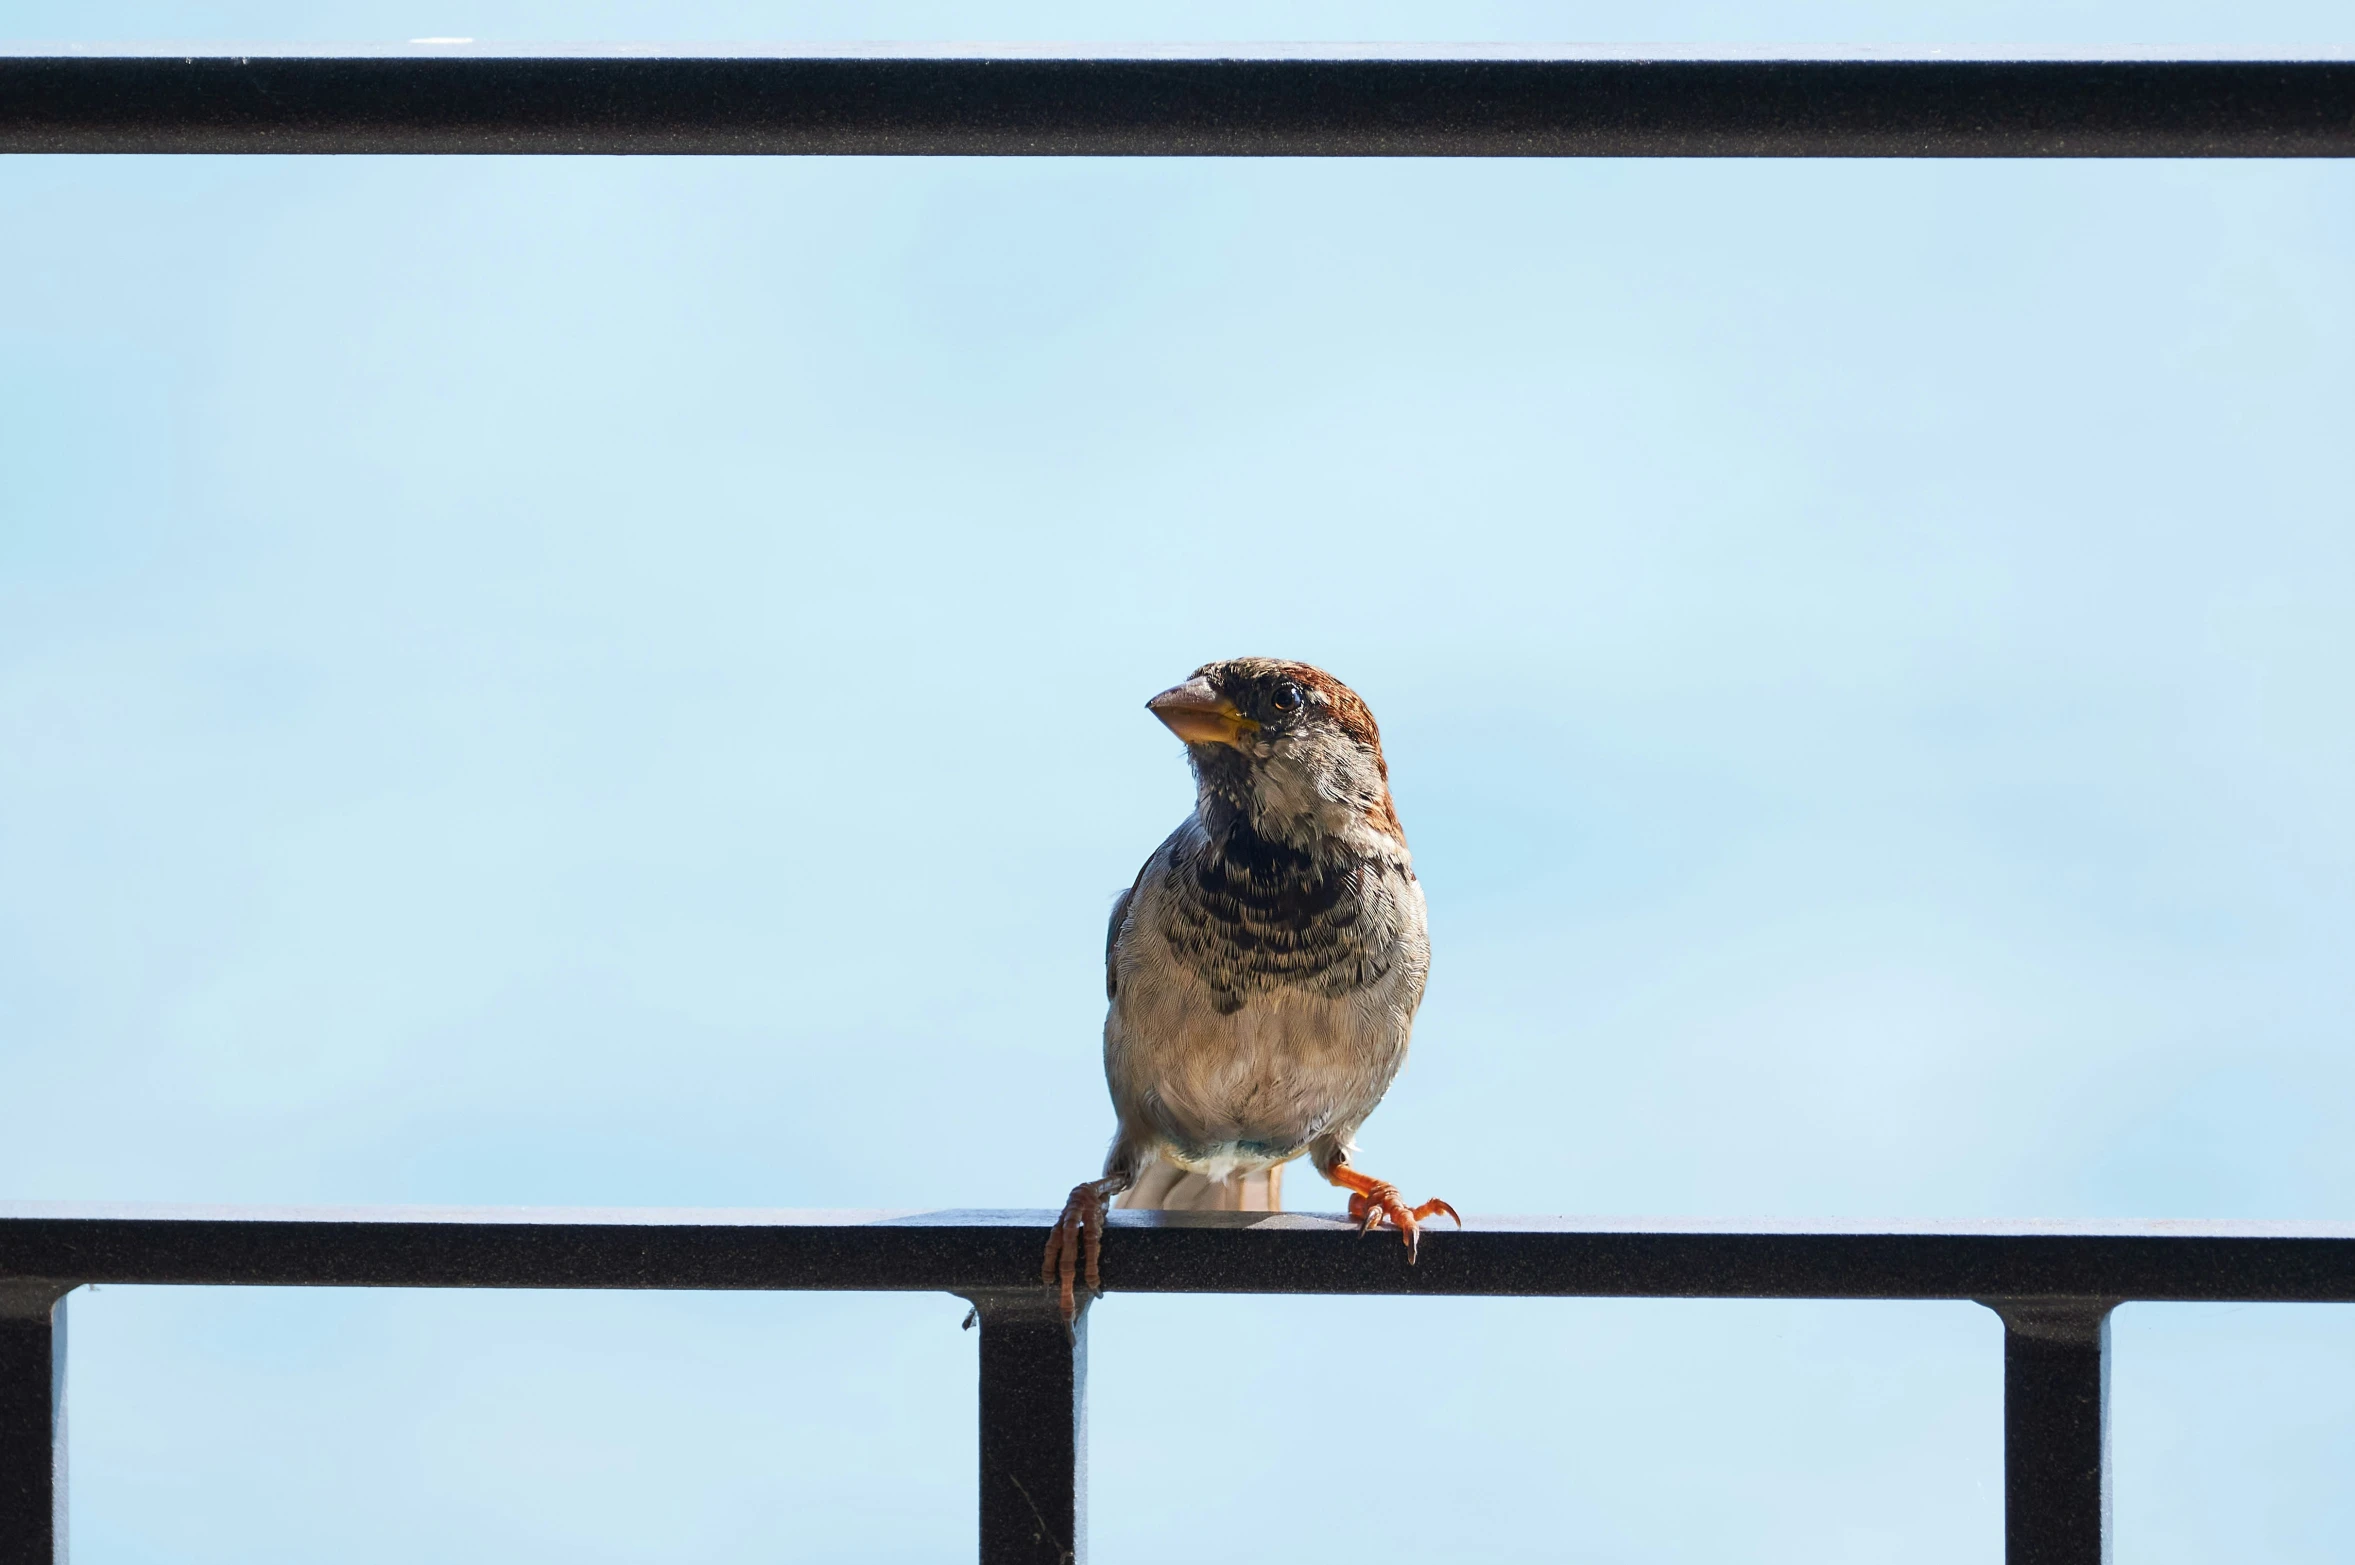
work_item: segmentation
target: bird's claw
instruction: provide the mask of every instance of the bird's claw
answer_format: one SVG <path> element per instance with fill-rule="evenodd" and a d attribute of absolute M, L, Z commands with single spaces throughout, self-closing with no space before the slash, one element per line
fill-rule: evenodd
<path fill-rule="evenodd" d="M 1410 1265 L 1418 1257 L 1421 1222 L 1439 1214 L 1447 1215 L 1459 1229 L 1464 1225 L 1460 1216 L 1448 1202 L 1435 1197 L 1409 1209 L 1395 1186 L 1386 1181 L 1373 1180 L 1361 1191 L 1353 1191 L 1349 1199 L 1348 1212 L 1351 1220 L 1359 1222 L 1361 1235 L 1372 1232 L 1386 1221 L 1398 1228 L 1407 1247 Z"/>
<path fill-rule="evenodd" d="M 1076 1288 L 1083 1271 L 1087 1290 L 1091 1296 L 1101 1292 L 1100 1255 L 1106 1220 L 1107 1194 L 1102 1181 L 1075 1186 L 1060 1217 L 1051 1230 L 1042 1263 L 1042 1284 L 1057 1290 L 1061 1315 L 1068 1327 L 1076 1321 L 1078 1310 Z"/>

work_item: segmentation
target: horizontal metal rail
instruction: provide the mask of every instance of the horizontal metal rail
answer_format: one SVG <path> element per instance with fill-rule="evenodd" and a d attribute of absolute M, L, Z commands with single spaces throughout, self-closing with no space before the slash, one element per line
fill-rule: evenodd
<path fill-rule="evenodd" d="M 1964 1299 L 2035 1296 L 2234 1301 L 2355 1301 L 2355 1225 L 2192 1224 L 1743 1227 L 1612 1224 L 1558 1218 L 1473 1218 L 1465 1231 L 1427 1230 L 1418 1266 L 1405 1266 L 1396 1246 L 1363 1245 L 1346 1221 L 1309 1214 L 1115 1212 L 1104 1252 L 1106 1288 L 1126 1292 Z M 640 1209 L 262 1208 L 0 1203 L 0 1277 L 87 1283 L 992 1292 L 1033 1286 L 1051 1214 L 1033 1211 L 835 1212 Z"/>
<path fill-rule="evenodd" d="M 1068 1331 L 1036 1277 L 1051 1213 L 990 1211 L 891 1213 L 482 1209 L 277 1209 L 0 1203 L 0 1565 L 56 1565 L 63 1560 L 64 1296 L 81 1284 L 946 1291 L 973 1301 L 980 1324 L 980 1557 L 985 1565 L 1071 1565 L 1085 1558 L 1086 1319 Z M 2124 1300 L 2355 1302 L 2355 1225 L 2187 1223 L 1785 1227 L 1602 1223 L 1570 1219 L 1474 1219 L 1464 1231 L 1430 1232 L 1414 1267 L 1395 1243 L 1366 1243 L 1347 1222 L 1312 1215 L 1116 1213 L 1104 1243 L 1107 1292 L 1160 1292 L 1975 1300 L 2004 1319 L 2008 1559 L 2015 1565 L 2096 1565 L 2105 1558 L 2107 1341 L 2110 1309 Z"/>
<path fill-rule="evenodd" d="M 1263 156 L 2316 157 L 2355 156 L 2355 57 L 1976 57 L 1857 52 L 1738 56 L 1660 49 L 1132 47 L 1096 54 L 1007 46 L 947 51 L 856 49 L 698 54 L 635 50 L 29 53 L 0 58 L 0 151 L 171 153 L 873 154 Z"/>

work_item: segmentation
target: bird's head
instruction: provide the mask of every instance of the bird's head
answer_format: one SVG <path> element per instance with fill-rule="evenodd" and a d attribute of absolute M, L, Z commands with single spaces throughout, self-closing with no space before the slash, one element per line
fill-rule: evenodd
<path fill-rule="evenodd" d="M 1147 708 L 1186 743 L 1207 825 L 1223 814 L 1245 816 L 1259 836 L 1306 848 L 1326 839 L 1387 852 L 1404 849 L 1404 838 L 1390 795 L 1378 728 L 1364 701 L 1343 682 L 1311 664 L 1248 656 L 1206 664 L 1187 681 L 1152 698 Z"/>

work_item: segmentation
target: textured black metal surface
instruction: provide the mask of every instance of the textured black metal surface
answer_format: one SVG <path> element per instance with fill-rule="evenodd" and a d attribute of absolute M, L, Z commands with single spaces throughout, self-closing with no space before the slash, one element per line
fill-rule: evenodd
<path fill-rule="evenodd" d="M 2107 1420 L 2110 1304 L 2106 1301 L 2062 1300 L 1990 1301 L 2005 1321 L 2006 1547 L 2008 1565 L 2108 1565 L 2109 1499 Z"/>
<path fill-rule="evenodd" d="M 65 1444 L 63 1437 L 65 1307 L 52 1288 L 0 1282 L 0 1565 L 62 1565 L 66 1557 Z"/>
<path fill-rule="evenodd" d="M 1476 1219 L 1460 1234 L 1441 1224 L 1425 1234 L 1420 1264 L 1410 1267 L 1394 1238 L 1362 1238 L 1345 1222 L 1304 1214 L 1114 1213 L 1102 1255 L 1106 1291 L 1169 1292 L 1970 1299 L 2059 1296 L 2142 1300 L 2355 1301 L 2355 1225 L 2186 1224 L 1978 1225 L 1913 1230 L 1865 1223 L 1817 1230 L 1584 1223 L 1571 1219 Z M 1048 1211 L 887 1214 L 723 1211 L 192 1208 L 0 1203 L 0 1276 L 86 1282 L 466 1287 L 1016 1291 L 1035 1287 Z"/>
<path fill-rule="evenodd" d="M 1083 1565 L 1086 1558 L 1086 1315 L 1068 1329 L 1044 1289 L 1029 1288 L 1012 1295 L 979 1294 L 974 1298 L 981 1332 L 979 1390 L 979 1525 L 981 1565 Z"/>
<path fill-rule="evenodd" d="M 923 56 L 891 53 L 664 55 L 644 53 L 106 56 L 56 53 L 0 58 L 0 151 L 47 152 L 1520 156 L 2267 157 L 2355 155 L 2355 59 L 2195 59 L 1719 58 L 1574 52 L 1273 53 L 1251 49 L 1142 51 L 1122 57 L 1054 57 L 1013 49 Z"/>

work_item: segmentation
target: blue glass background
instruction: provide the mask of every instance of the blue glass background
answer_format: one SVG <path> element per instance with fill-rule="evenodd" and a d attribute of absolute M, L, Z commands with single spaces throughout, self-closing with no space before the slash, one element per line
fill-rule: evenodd
<path fill-rule="evenodd" d="M 2355 726 L 2355 172 L 2341 164 L 25 159 L 0 169 L 0 1194 L 21 1198 L 907 1207 L 1052 1204 L 1097 1162 L 1110 1124 L 1096 1061 L 1105 909 L 1190 797 L 1180 754 L 1140 702 L 1209 657 L 1269 651 L 1329 665 L 1374 704 L 1433 909 L 1437 965 L 1412 1064 L 1362 1139 L 1370 1168 L 1470 1210 L 1755 1217 L 2355 1217 Z M 73 1301 L 75 1542 L 82 1561 L 957 1559 L 971 1551 L 973 1345 L 952 1299 L 105 1290 Z M 1094 1317 L 1094 1542 L 1113 1563 L 1261 1552 L 1367 1560 L 1991 1561 L 2000 1551 L 1999 1331 L 1975 1306 L 1112 1298 Z M 1072 5 L 5 2 L 0 40 L 1328 39 L 2347 45 L 2344 8 L 2313 4 Z M 2120 1560 L 2343 1560 L 2355 1535 L 2355 1321 L 2346 1310 L 2128 1307 L 2117 1325 Z M 1302 1172 L 1293 1205 L 1339 1205 Z"/>

